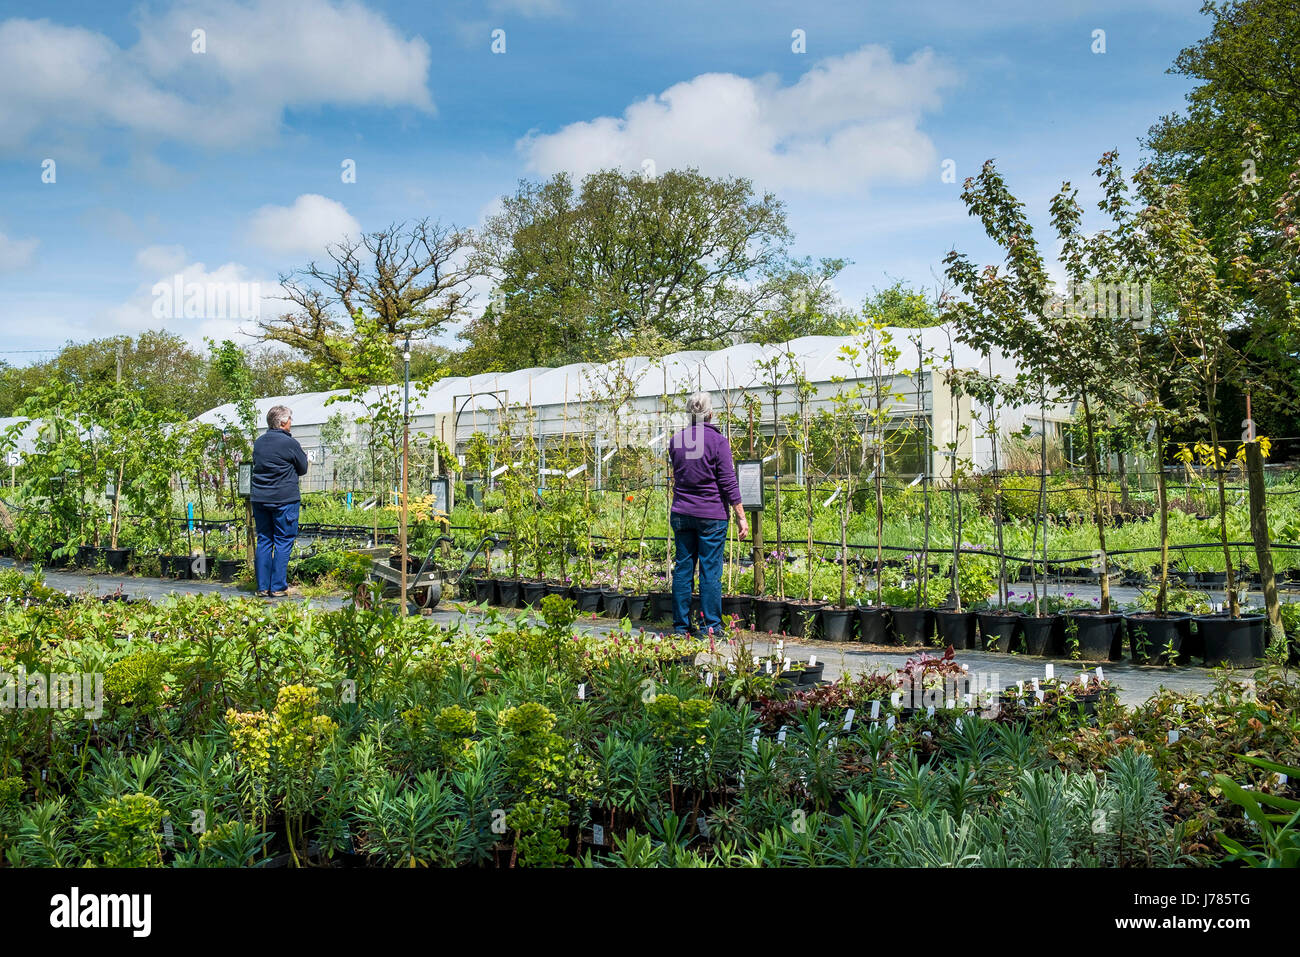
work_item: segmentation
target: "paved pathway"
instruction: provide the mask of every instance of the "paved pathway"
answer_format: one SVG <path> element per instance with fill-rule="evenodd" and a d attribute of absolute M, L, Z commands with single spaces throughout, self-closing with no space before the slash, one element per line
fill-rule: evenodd
<path fill-rule="evenodd" d="M 177 581 L 127 576 L 95 575 L 82 572 L 45 570 L 47 585 L 69 592 L 113 593 L 119 589 L 132 597 L 158 601 L 177 594 L 206 593 L 248 598 L 249 593 L 235 585 L 198 581 Z M 1211 671 L 1190 665 L 1173 668 L 1138 666 L 1126 661 L 1103 665 L 1105 675 L 1116 683 L 1121 702 L 1130 705 L 1142 702 L 1163 688 L 1202 694 L 1214 686 Z M 816 644 L 784 639 L 784 653 L 793 659 L 806 661 L 812 655 L 825 664 L 824 680 L 833 680 L 846 672 L 852 674 L 897 668 L 924 649 L 898 650 L 871 650 L 855 644 Z M 1033 658 L 962 650 L 957 658 L 973 672 L 996 673 L 999 686 L 1043 676 L 1049 659 Z M 442 624 L 475 619 L 480 614 L 473 610 L 460 611 L 444 601 L 433 613 L 430 620 Z M 576 630 L 600 635 L 619 624 L 612 619 L 584 618 L 575 623 Z M 343 607 L 345 599 L 338 596 L 307 599 L 282 599 L 309 603 L 314 607 L 333 609 Z M 1074 676 L 1083 666 L 1065 658 L 1052 660 L 1057 677 Z M 775 643 L 755 637 L 753 649 L 762 655 L 771 651 Z M 1114 588 L 1112 594 L 1118 601 L 1134 598 L 1135 589 Z M 1074 587 L 1075 594 L 1089 598 L 1089 586 Z M 13 567 L 13 561 L 2 560 L 0 567 Z"/>

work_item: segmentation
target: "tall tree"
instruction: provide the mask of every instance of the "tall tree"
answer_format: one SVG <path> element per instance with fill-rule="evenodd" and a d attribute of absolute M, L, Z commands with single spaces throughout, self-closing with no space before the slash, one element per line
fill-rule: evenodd
<path fill-rule="evenodd" d="M 1214 252 L 1222 252 L 1233 233 L 1235 189 L 1243 176 L 1255 181 L 1262 196 L 1275 197 L 1285 191 L 1291 159 L 1300 154 L 1300 6 L 1292 0 L 1206 0 L 1200 11 L 1212 19 L 1211 34 L 1179 53 L 1169 71 L 1199 81 L 1188 94 L 1184 113 L 1167 115 L 1150 128 L 1145 144 L 1154 156 L 1154 175 L 1160 182 L 1183 182 L 1191 218 L 1205 231 Z M 1264 148 L 1259 154 L 1246 148 L 1245 133 L 1253 125 L 1262 133 Z M 1259 222 L 1268 227 L 1266 215 Z"/>
<path fill-rule="evenodd" d="M 349 364 L 352 353 L 367 341 L 373 330 L 360 330 L 352 320 L 361 309 L 382 336 L 394 343 L 408 335 L 417 341 L 430 338 L 463 317 L 472 297 L 470 286 L 472 274 L 467 262 L 471 233 L 424 218 L 415 222 L 392 224 L 387 228 L 327 246 L 327 263 L 311 262 L 307 267 L 279 278 L 291 308 L 280 316 L 259 322 L 262 341 L 279 342 L 302 352 L 317 369 L 339 371 Z"/>
<path fill-rule="evenodd" d="M 578 186 L 563 172 L 543 183 L 522 182 L 514 195 L 503 198 L 502 211 L 490 217 L 478 239 L 473 268 L 492 277 L 498 293 L 490 308 L 462 333 L 470 344 L 467 359 L 472 368 L 544 366 L 612 358 L 633 353 L 660 354 L 674 349 L 712 346 L 748 331 L 775 291 L 761 279 L 781 267 L 790 238 L 783 205 L 770 193 L 755 198 L 750 182 L 741 178 L 713 179 L 688 168 L 649 178 L 612 169 L 590 175 Z"/>

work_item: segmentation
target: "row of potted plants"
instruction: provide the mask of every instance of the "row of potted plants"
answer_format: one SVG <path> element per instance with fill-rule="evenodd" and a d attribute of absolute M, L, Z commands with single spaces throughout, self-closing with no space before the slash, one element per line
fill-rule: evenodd
<path fill-rule="evenodd" d="M 959 609 L 951 605 L 918 607 L 896 601 L 910 596 L 895 586 L 884 593 L 895 601 L 881 605 L 866 601 L 841 607 L 831 601 L 723 594 L 723 615 L 739 628 L 798 638 L 835 642 L 856 641 L 871 645 L 938 646 L 1101 662 L 1121 660 L 1126 644 L 1133 663 L 1171 665 L 1200 661 L 1208 665 L 1251 666 L 1264 657 L 1268 622 L 1262 614 L 1244 614 L 1235 619 L 1212 607 L 1206 594 L 1172 589 L 1164 613 L 1154 611 L 1152 594 L 1145 591 L 1134 609 L 1103 614 L 1090 602 L 1068 594 L 1062 598 L 1039 598 L 1037 611 L 1027 595 L 994 608 L 984 601 Z M 658 569 L 630 568 L 621 587 L 605 575 L 581 582 L 476 576 L 462 582 L 462 597 L 473 602 L 512 608 L 535 607 L 546 594 L 573 598 L 579 613 L 657 622 L 672 620 L 672 595 Z M 693 598 L 693 610 L 698 614 L 698 595 Z"/>

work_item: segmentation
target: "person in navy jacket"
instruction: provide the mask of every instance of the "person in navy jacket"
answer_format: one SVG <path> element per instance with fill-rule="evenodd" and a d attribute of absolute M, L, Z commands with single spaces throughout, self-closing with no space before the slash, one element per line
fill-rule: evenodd
<path fill-rule="evenodd" d="M 308 467 L 307 456 L 299 442 L 291 437 L 292 414 L 288 406 L 276 405 L 267 412 L 268 430 L 254 442 L 251 500 L 257 534 L 255 563 L 258 597 L 283 597 L 288 593 L 287 567 L 297 533 L 300 504 L 299 477 L 306 474 Z"/>

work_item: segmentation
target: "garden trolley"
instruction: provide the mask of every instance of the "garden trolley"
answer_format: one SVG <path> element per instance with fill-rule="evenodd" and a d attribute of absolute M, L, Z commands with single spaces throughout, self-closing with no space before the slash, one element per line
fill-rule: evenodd
<path fill-rule="evenodd" d="M 442 598 L 444 585 L 455 586 L 464 577 L 485 548 L 495 548 L 500 542 L 499 537 L 490 535 L 481 540 L 458 573 L 442 568 L 438 556 L 440 545 L 453 543 L 451 537 L 443 534 L 433 542 L 417 570 L 413 574 L 408 570 L 405 597 L 401 593 L 401 569 L 390 565 L 390 546 L 382 546 L 359 550 L 363 554 L 370 556 L 370 568 L 367 579 L 356 586 L 353 595 L 354 606 L 367 609 L 374 607 L 376 591 L 372 585 L 380 584 L 379 595 L 402 598 L 419 609 L 433 609 Z"/>

